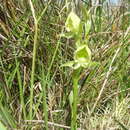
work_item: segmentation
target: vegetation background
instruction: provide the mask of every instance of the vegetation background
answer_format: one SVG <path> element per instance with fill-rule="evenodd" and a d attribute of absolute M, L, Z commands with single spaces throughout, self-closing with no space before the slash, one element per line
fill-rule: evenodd
<path fill-rule="evenodd" d="M 69 101 L 70 94 L 72 90 L 72 69 L 65 67 L 61 67 L 61 65 L 73 59 L 73 53 L 75 49 L 73 38 L 67 38 L 61 37 L 61 34 L 65 33 L 65 23 L 68 15 L 71 11 L 73 9 L 80 19 L 84 20 L 82 9 L 83 8 L 90 12 L 91 24 L 92 22 L 91 29 L 88 36 L 89 40 L 88 45 L 92 52 L 92 61 L 98 62 L 99 64 L 93 67 L 84 69 L 80 74 L 77 111 L 77 129 L 82 130 L 126 130 L 130 129 L 130 4 L 128 0 L 124 0 L 120 5 L 110 4 L 109 1 L 101 0 L 95 4 L 90 0 L 31 0 L 0 0 L 0 130 L 28 129 L 41 130 L 47 129 L 52 130 L 59 130 L 70 129 L 71 119 L 71 109 Z"/>

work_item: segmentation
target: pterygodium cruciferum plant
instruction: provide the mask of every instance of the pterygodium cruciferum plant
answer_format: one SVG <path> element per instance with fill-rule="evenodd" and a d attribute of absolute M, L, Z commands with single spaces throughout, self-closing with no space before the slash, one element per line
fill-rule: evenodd
<path fill-rule="evenodd" d="M 72 68 L 73 70 L 72 76 L 73 84 L 73 90 L 70 94 L 69 98 L 71 109 L 72 114 L 71 117 L 71 130 L 76 130 L 77 128 L 77 112 L 78 94 L 78 83 L 80 75 L 80 73 L 83 69 L 84 68 L 90 67 L 93 63 L 94 64 L 91 60 L 91 51 L 88 46 L 88 36 L 91 26 L 91 22 L 89 17 L 89 13 L 85 10 L 83 10 L 83 14 L 85 19 L 86 20 L 82 21 L 80 19 L 73 11 L 69 14 L 65 24 L 65 26 L 67 33 L 62 35 L 65 37 L 70 38 L 74 38 L 75 42 L 76 50 L 75 49 L 74 54 L 73 61 L 70 61 L 62 65 L 62 67 L 67 67 L 67 66 Z M 84 34 L 84 39 L 83 36 L 83 32 Z"/>

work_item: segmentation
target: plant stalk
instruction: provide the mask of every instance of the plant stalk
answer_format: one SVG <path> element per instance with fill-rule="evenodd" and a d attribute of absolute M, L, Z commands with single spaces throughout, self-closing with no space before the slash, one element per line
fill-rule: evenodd
<path fill-rule="evenodd" d="M 74 70 L 73 75 L 72 79 L 73 77 L 73 102 L 72 109 L 71 122 L 71 130 L 76 130 L 77 128 L 77 110 L 78 96 L 78 85 L 79 75 L 78 70 Z"/>
<path fill-rule="evenodd" d="M 48 130 L 48 111 L 47 113 L 48 108 L 46 98 L 47 98 L 46 93 L 46 82 L 44 78 L 45 77 L 44 73 L 44 69 L 42 65 L 42 85 L 43 99 L 43 110 L 45 118 L 44 116 L 45 124 L 45 126 L 46 130 Z"/>
<path fill-rule="evenodd" d="M 35 15 L 35 11 L 31 0 L 29 0 L 29 2 L 31 10 L 34 20 L 35 31 L 34 38 L 33 54 L 32 65 L 31 80 L 30 95 L 30 108 L 29 119 L 32 120 L 32 116 L 33 102 L 33 89 L 34 81 L 35 69 L 36 57 L 37 49 L 38 43 L 37 45 L 38 33 L 38 23 Z"/>

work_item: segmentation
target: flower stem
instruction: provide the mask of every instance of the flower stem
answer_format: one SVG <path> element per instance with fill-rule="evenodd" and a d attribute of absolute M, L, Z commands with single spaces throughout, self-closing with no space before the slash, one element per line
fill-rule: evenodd
<path fill-rule="evenodd" d="M 77 128 L 77 110 L 78 96 L 78 86 L 79 74 L 79 70 L 74 70 L 73 75 L 72 79 L 73 77 L 73 104 L 72 109 L 71 122 L 71 130 L 76 130 Z"/>

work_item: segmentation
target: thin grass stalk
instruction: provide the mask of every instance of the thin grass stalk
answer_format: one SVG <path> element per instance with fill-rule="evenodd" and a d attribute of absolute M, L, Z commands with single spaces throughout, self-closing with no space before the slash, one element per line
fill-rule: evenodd
<path fill-rule="evenodd" d="M 16 69 L 18 81 L 19 88 L 20 94 L 20 98 L 21 106 L 23 114 L 24 121 L 26 118 L 26 111 L 25 107 L 24 98 L 23 88 L 24 86 L 22 84 L 22 80 L 19 67 L 20 65 L 20 61 L 19 63 L 15 54 L 15 59 Z M 21 56 L 22 52 L 21 51 L 19 55 Z M 15 47 L 14 50 L 16 53 Z"/>
<path fill-rule="evenodd" d="M 5 120 L 8 125 L 13 129 L 17 128 L 16 127 L 16 125 L 14 119 L 10 114 L 8 111 L 7 107 L 5 105 L 4 107 L 1 101 L 0 102 L 0 116 L 3 115 L 3 117 L 7 120 Z M 2 114 L 1 115 L 1 113 L 2 113 Z M 1 118 L 0 117 L 0 119 L 1 119 Z"/>
<path fill-rule="evenodd" d="M 8 87 L 7 75 L 6 77 L 5 73 L 3 73 L 4 83 L 5 81 L 4 86 L 5 91 L 6 95 L 6 99 L 8 103 L 10 101 L 11 93 Z M 4 69 L 4 67 L 1 56 L 0 57 L 0 64 L 2 68 L 3 71 Z"/>
<path fill-rule="evenodd" d="M 45 13 L 48 8 L 48 7 L 50 4 L 52 0 L 50 0 L 47 5 L 41 13 L 37 20 L 38 24 L 39 22 Z"/>
<path fill-rule="evenodd" d="M 38 43 L 37 45 L 38 33 L 38 23 L 35 15 L 35 11 L 31 0 L 29 0 L 29 2 L 31 10 L 34 20 L 35 31 L 34 38 L 33 54 L 32 65 L 31 80 L 30 95 L 30 111 L 29 116 L 30 120 L 32 120 L 32 116 L 33 102 L 33 88 L 34 82 L 35 68 L 36 57 L 37 49 Z"/>
<path fill-rule="evenodd" d="M 119 47 L 119 49 L 118 47 L 112 59 L 107 73 L 106 72 L 106 76 L 101 89 L 97 98 L 95 102 L 91 112 L 90 115 L 92 115 L 93 114 L 96 107 L 103 93 L 105 88 L 108 81 L 108 79 L 110 75 L 112 70 L 112 66 L 114 62 L 120 51 L 121 47 L 123 43 L 124 42 L 122 42 Z"/>
<path fill-rule="evenodd" d="M 20 64 L 16 59 L 15 63 L 16 61 L 17 70 L 18 84 L 19 84 L 20 96 L 21 105 L 23 112 L 23 116 L 25 120 L 26 118 L 26 112 L 25 108 L 24 97 L 22 85 L 21 75 L 19 69 L 19 64 Z"/>
<path fill-rule="evenodd" d="M 61 41 L 60 43 L 61 37 L 62 36 L 60 36 L 56 46 L 56 48 L 52 57 L 51 63 L 50 64 L 48 68 L 48 71 L 46 77 L 46 81 L 47 81 L 50 75 L 51 69 L 53 65 L 54 61 L 56 57 L 56 53 L 57 54 Z M 62 28 L 61 35 L 63 33 L 63 29 Z"/>
<path fill-rule="evenodd" d="M 44 73 L 44 69 L 42 65 L 42 87 L 43 101 L 43 112 L 45 113 L 43 113 L 45 117 L 44 119 L 45 121 L 45 126 L 46 130 L 48 130 L 48 114 L 47 110 L 48 110 L 46 98 L 47 98 L 46 93 L 46 83 L 44 82 L 46 82 L 44 77 L 45 77 Z"/>

